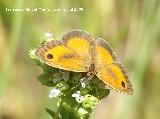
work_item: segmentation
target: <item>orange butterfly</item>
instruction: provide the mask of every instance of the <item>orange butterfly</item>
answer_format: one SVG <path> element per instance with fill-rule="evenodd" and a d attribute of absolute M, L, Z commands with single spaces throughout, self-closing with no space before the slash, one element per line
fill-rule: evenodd
<path fill-rule="evenodd" d="M 40 46 L 36 51 L 36 56 L 43 62 L 53 67 L 70 71 L 77 72 L 88 72 L 86 73 L 90 76 L 94 76 L 95 75 L 100 79 L 106 84 L 117 91 L 124 92 L 122 93 L 132 94 L 133 92 L 132 86 L 129 80 L 128 81 L 128 77 L 127 73 L 124 68 L 118 61 L 112 49 L 109 45 L 104 39 L 98 38 L 94 40 L 91 39 L 93 39 L 90 34 L 80 30 L 73 30 L 68 32 L 64 35 L 60 41 L 53 41 L 47 42 L 47 43 Z"/>

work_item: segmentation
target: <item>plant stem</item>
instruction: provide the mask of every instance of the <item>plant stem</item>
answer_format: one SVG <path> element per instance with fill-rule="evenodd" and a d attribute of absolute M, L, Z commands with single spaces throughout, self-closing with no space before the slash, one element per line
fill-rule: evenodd
<path fill-rule="evenodd" d="M 63 102 L 61 98 L 59 101 L 59 106 L 55 115 L 54 119 L 58 119 L 59 118 L 59 114 L 61 109 L 63 105 Z"/>

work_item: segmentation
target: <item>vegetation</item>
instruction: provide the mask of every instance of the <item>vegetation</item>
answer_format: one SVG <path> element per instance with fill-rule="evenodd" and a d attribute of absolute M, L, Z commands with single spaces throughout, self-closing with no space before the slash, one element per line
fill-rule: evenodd
<path fill-rule="evenodd" d="M 53 88 L 47 88 L 39 83 L 37 80 L 37 76 L 43 71 L 37 67 L 28 56 L 28 51 L 38 46 L 40 39 L 42 39 L 45 32 L 49 31 L 53 33 L 53 38 L 58 40 L 63 33 L 71 29 L 80 29 L 85 30 L 91 33 L 96 37 L 101 37 L 107 40 L 118 56 L 121 62 L 125 65 L 134 89 L 134 93 L 132 96 L 128 96 L 111 91 L 109 96 L 103 100 L 100 104 L 97 105 L 91 118 L 95 119 L 99 118 L 104 119 L 108 118 L 113 119 L 158 119 L 159 117 L 160 101 L 160 79 L 159 81 L 160 73 L 160 61 L 159 63 L 160 55 L 159 51 L 160 41 L 160 27 L 159 23 L 160 19 L 160 4 L 159 0 L 85 0 L 77 1 L 73 0 L 67 1 L 59 0 L 47 0 L 31 1 L 17 0 L 11 1 L 0 0 L 0 8 L 1 12 L 0 17 L 0 52 L 1 56 L 0 61 L 0 118 L 7 118 L 24 119 L 28 118 L 35 119 L 48 119 L 52 118 L 46 113 L 47 109 L 49 113 L 51 108 L 55 113 L 57 110 L 56 105 L 58 100 L 53 100 L 48 97 L 48 92 Z M 23 11 L 25 12 L 6 11 L 6 8 L 48 8 L 53 9 L 62 8 L 83 8 L 83 11 L 71 12 L 45 12 L 41 11 L 35 12 L 31 12 Z M 45 110 L 44 107 L 48 108 Z"/>

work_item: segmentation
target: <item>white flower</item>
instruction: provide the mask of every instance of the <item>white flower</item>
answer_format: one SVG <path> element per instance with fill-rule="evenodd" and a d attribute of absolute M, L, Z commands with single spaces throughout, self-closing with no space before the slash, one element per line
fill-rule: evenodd
<path fill-rule="evenodd" d="M 58 89 L 52 89 L 49 94 L 49 98 L 51 98 L 59 96 L 59 94 L 62 92 Z"/>
<path fill-rule="evenodd" d="M 45 39 L 49 39 L 52 38 L 53 34 L 48 31 L 49 32 L 44 33 L 44 37 Z"/>
<path fill-rule="evenodd" d="M 81 85 L 84 89 L 86 86 L 87 85 L 83 82 L 81 82 Z"/>
<path fill-rule="evenodd" d="M 80 91 L 75 92 L 77 93 L 72 94 L 72 97 L 76 97 L 75 98 L 78 103 L 81 103 L 84 99 L 84 98 L 80 93 Z"/>
<path fill-rule="evenodd" d="M 83 78 L 82 78 L 80 82 L 81 82 L 81 85 L 84 89 L 87 85 L 88 87 L 90 82 L 89 78 L 85 78 L 87 77 Z"/>

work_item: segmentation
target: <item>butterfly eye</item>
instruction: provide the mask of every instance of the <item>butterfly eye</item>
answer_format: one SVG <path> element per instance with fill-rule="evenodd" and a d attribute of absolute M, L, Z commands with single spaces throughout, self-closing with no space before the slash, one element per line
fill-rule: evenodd
<path fill-rule="evenodd" d="M 125 85 L 124 81 L 121 82 L 121 83 L 121 84 L 124 89 Z"/>
<path fill-rule="evenodd" d="M 47 54 L 47 58 L 50 59 L 54 58 L 53 57 L 53 55 L 51 54 Z"/>

